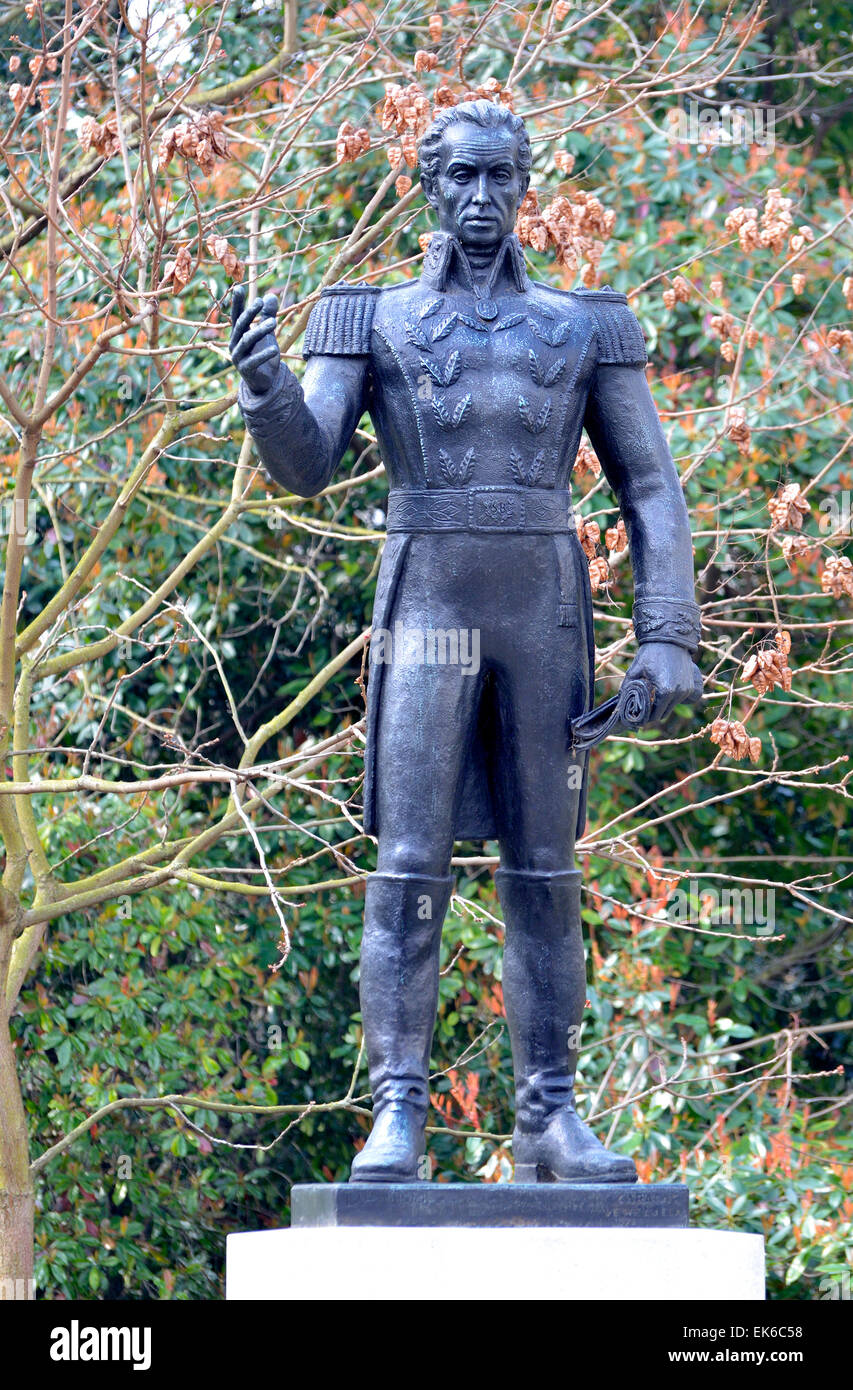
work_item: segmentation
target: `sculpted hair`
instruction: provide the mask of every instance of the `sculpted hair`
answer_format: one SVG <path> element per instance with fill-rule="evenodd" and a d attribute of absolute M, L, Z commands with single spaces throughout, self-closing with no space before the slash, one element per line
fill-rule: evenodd
<path fill-rule="evenodd" d="M 421 182 L 434 178 L 438 173 L 440 145 L 445 131 L 453 124 L 464 121 L 486 128 L 505 128 L 517 136 L 518 166 L 521 174 L 529 174 L 532 163 L 532 152 L 529 138 L 523 120 L 507 108 L 484 99 L 464 102 L 444 110 L 434 119 L 424 134 L 419 147 L 419 161 Z"/>

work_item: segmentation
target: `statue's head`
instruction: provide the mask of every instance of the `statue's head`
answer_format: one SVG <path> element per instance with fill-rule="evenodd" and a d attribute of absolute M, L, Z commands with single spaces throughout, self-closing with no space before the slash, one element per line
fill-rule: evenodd
<path fill-rule="evenodd" d="M 513 230 L 519 206 L 527 190 L 532 159 L 531 145 L 523 121 L 508 109 L 486 100 L 475 100 L 449 107 L 438 115 L 424 134 L 419 149 L 420 179 L 426 198 L 437 211 L 440 229 L 457 236 L 465 248 L 488 249 Z"/>

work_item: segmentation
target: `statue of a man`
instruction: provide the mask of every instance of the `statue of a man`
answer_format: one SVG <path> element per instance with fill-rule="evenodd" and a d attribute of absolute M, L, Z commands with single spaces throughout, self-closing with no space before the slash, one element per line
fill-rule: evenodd
<path fill-rule="evenodd" d="M 374 635 L 383 634 L 383 653 L 373 652 L 369 674 L 364 824 L 378 839 L 378 861 L 366 889 L 359 989 L 375 1114 L 371 1135 L 351 1167 L 353 1181 L 412 1181 L 418 1176 L 429 1096 L 428 1074 L 437 1003 L 440 935 L 453 884 L 450 868 L 454 841 L 497 837 L 502 859 L 495 878 L 506 925 L 503 984 L 516 1084 L 515 1173 L 517 1181 L 635 1182 L 633 1161 L 608 1151 L 578 1116 L 573 1099 L 577 1044 L 586 996 L 580 874 L 574 867 L 574 844 L 585 822 L 587 766 L 573 754 L 571 724 L 592 705 L 594 648 L 589 570 L 575 531 L 569 486 L 582 429 L 586 431 L 617 497 L 629 539 L 635 586 L 633 624 L 639 650 L 628 675 L 650 683 L 655 722 L 695 694 L 693 661 L 700 633 L 688 512 L 646 380 L 643 333 L 623 294 L 606 289 L 566 292 L 529 279 L 514 223 L 529 181 L 531 147 L 522 119 L 493 103 L 475 100 L 447 109 L 433 121 L 420 146 L 420 183 L 439 220 L 419 278 L 384 287 L 344 283 L 325 290 L 310 314 L 302 354 L 309 361 L 301 384 L 281 360 L 274 336 L 277 301 L 271 295 L 244 308 L 244 292 L 235 289 L 231 355 L 241 375 L 239 407 L 269 474 L 284 487 L 308 498 L 327 486 L 364 411 L 371 416 L 390 483 L 385 544 L 374 607 Z M 413 633 L 449 640 L 479 660 L 412 660 L 387 647 L 386 638 Z"/>

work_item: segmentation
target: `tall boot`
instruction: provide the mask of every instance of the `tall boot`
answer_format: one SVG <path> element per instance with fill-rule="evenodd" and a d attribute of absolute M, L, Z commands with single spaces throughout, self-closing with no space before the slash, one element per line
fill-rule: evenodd
<path fill-rule="evenodd" d="M 417 1180 L 419 1160 L 424 1151 L 424 1128 L 429 1100 L 428 1069 L 437 1008 L 441 930 L 453 886 L 453 878 L 373 873 L 367 880 L 361 959 L 360 998 L 372 1096 L 374 1121 L 370 1137 L 352 1164 L 350 1181 L 407 1182 Z"/>
<path fill-rule="evenodd" d="M 516 1182 L 561 1181 L 584 1183 L 634 1182 L 638 1178 L 632 1160 L 610 1153 L 582 1121 L 575 1110 L 574 1087 L 580 1029 L 586 997 L 586 980 L 580 910 L 581 873 L 577 872 L 527 872 L 501 869 L 494 875 L 506 926 L 503 966 L 503 990 L 512 1048 L 516 1094 L 516 1120 L 513 1142 Z"/>

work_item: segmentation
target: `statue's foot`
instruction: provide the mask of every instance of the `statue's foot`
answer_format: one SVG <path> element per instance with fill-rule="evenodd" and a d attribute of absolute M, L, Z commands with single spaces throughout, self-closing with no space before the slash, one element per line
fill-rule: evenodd
<path fill-rule="evenodd" d="M 365 1146 L 356 1156 L 351 1166 L 350 1182 L 413 1182 L 419 1179 L 419 1162 L 424 1151 L 424 1118 L 421 1112 L 403 1101 L 390 1101 L 374 1116 L 374 1124 Z"/>
<path fill-rule="evenodd" d="M 514 1182 L 632 1183 L 637 1181 L 636 1169 L 631 1159 L 609 1152 L 581 1120 L 572 1106 L 565 1105 L 555 1112 L 540 1133 L 528 1133 L 516 1127 L 513 1138 L 515 1165 Z"/>

